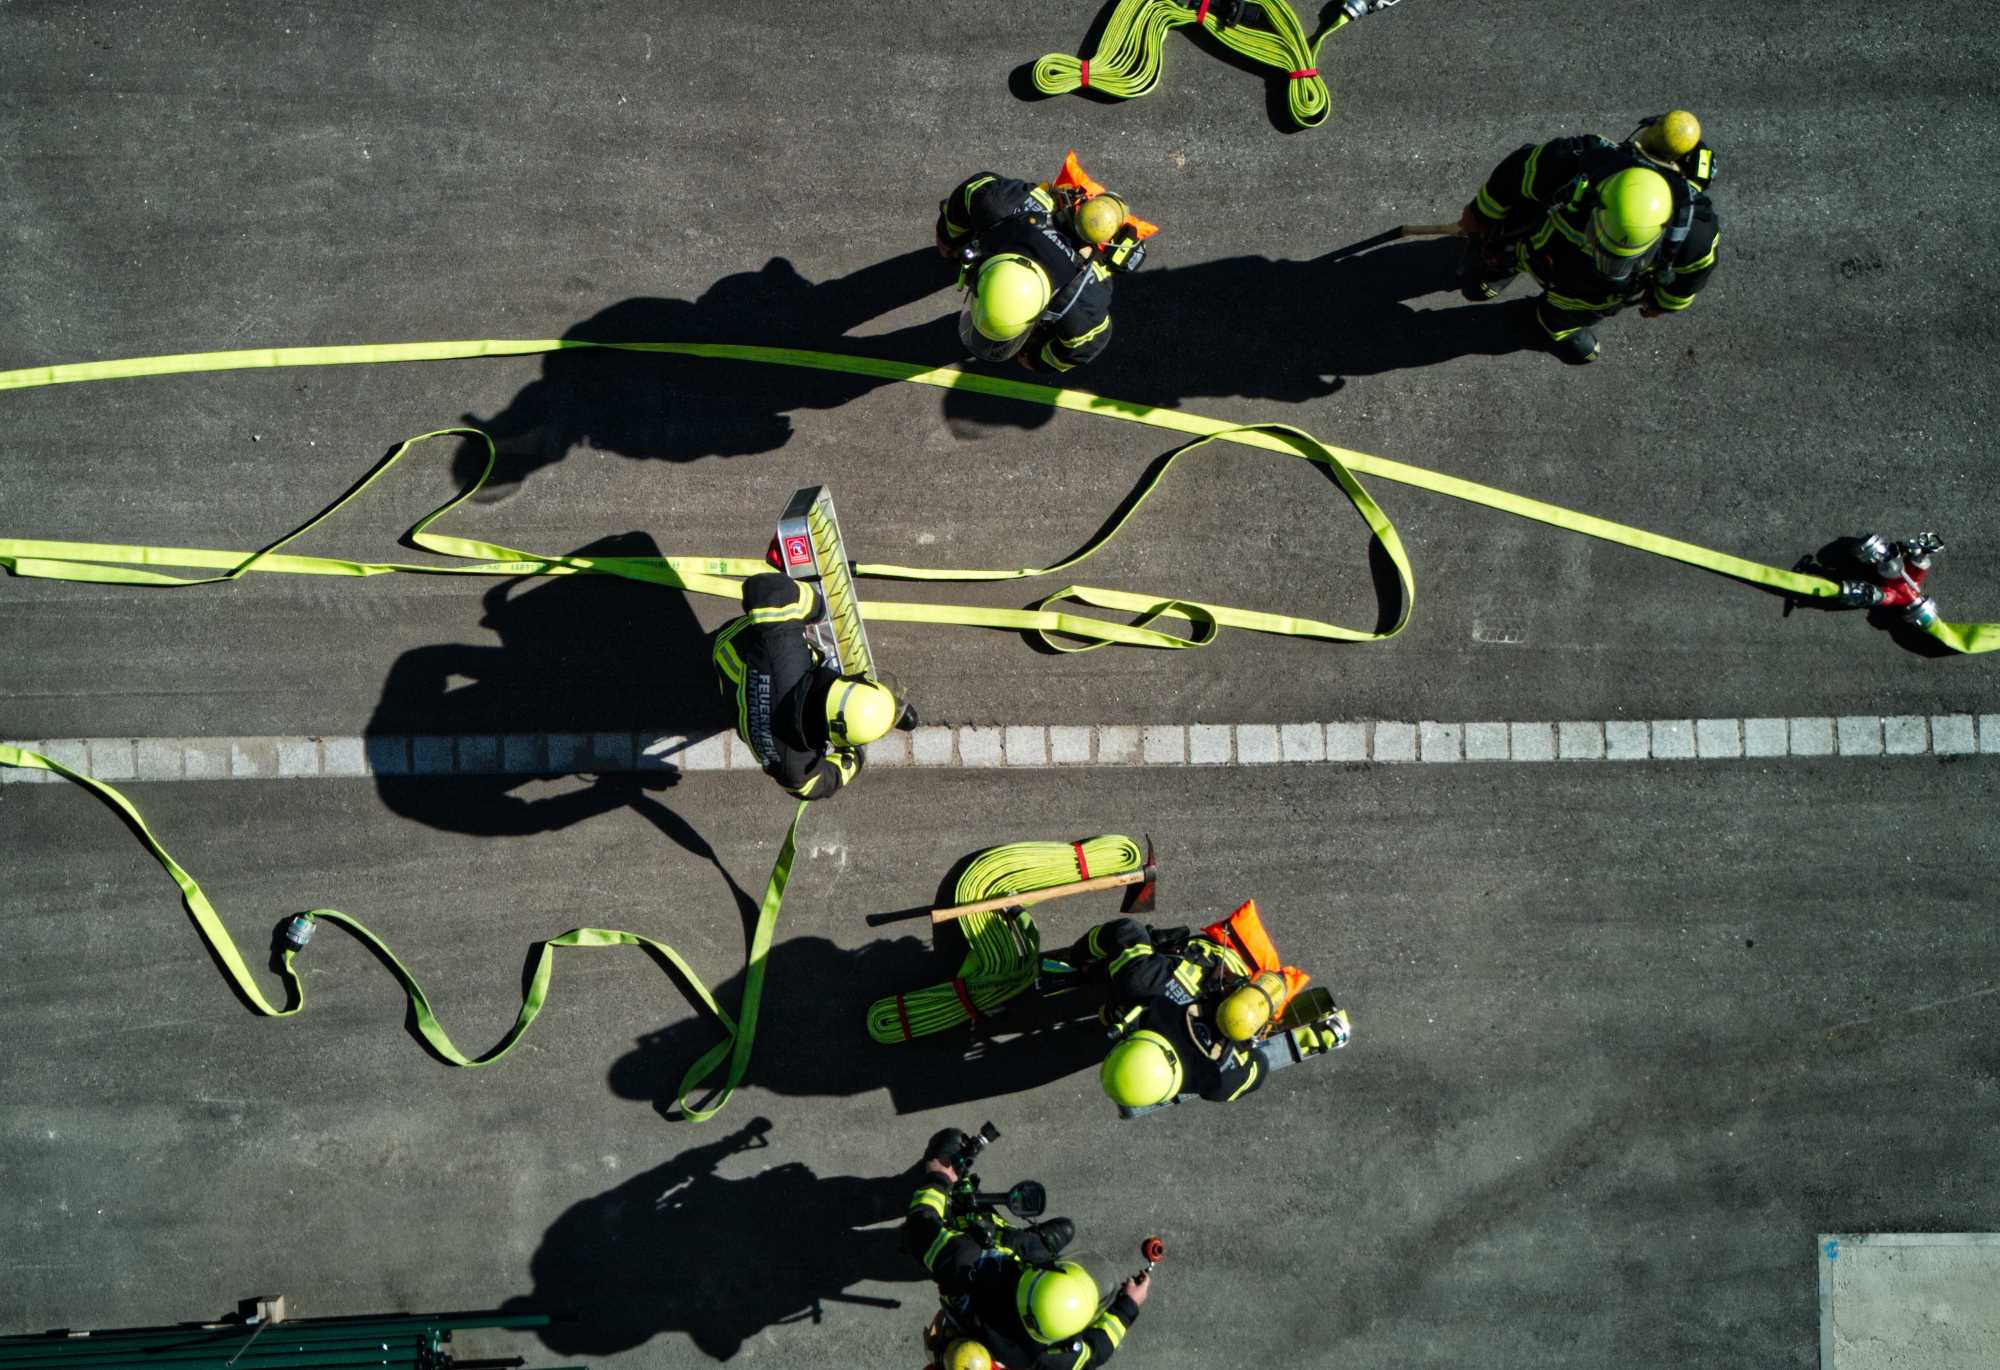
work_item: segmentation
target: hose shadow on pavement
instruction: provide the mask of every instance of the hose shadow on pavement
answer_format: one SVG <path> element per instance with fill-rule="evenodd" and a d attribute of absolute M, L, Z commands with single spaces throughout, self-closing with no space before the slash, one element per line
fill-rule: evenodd
<path fill-rule="evenodd" d="M 707 636 L 683 592 L 613 577 L 579 575 L 502 581 L 486 592 L 481 626 L 498 636 L 498 644 L 443 643 L 412 649 L 394 661 L 365 731 L 380 799 L 394 813 L 448 831 L 483 836 L 513 836 L 552 831 L 616 809 L 635 805 L 687 850 L 712 861 L 709 845 L 656 798 L 679 778 L 668 756 L 638 774 L 596 751 L 632 749 L 634 733 L 644 729 L 698 740 L 730 726 L 714 682 Z M 658 544 L 644 533 L 607 536 L 576 551 L 578 555 L 658 556 Z M 458 771 L 450 775 L 395 773 L 393 757 L 412 760 L 419 770 Z M 557 754 L 557 737 L 573 739 L 568 754 Z"/>
<path fill-rule="evenodd" d="M 846 1293 L 861 1282 L 915 1282 L 924 1272 L 900 1247 L 899 1222 L 917 1175 L 914 1167 L 894 1175 L 820 1177 L 802 1161 L 739 1163 L 746 1176 L 730 1179 L 721 1173 L 731 1157 L 771 1147 L 771 1124 L 761 1116 L 740 1129 L 571 1206 L 548 1228 L 531 1260 L 532 1293 L 509 1301 L 503 1312 L 546 1311 L 564 1319 L 536 1332 L 546 1346 L 564 1356 L 601 1356 L 633 1349 L 664 1333 L 684 1333 L 706 1356 L 727 1361 L 765 1327 L 823 1317 L 823 1303 L 835 1301 L 894 1308 L 903 1301 Z"/>

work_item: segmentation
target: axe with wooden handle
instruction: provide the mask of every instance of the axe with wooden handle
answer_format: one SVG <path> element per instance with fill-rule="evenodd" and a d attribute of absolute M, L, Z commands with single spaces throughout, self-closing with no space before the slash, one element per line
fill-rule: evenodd
<path fill-rule="evenodd" d="M 1148 834 L 1144 861 L 1138 870 L 1073 882 L 1038 890 L 1005 895 L 956 906 L 902 911 L 868 916 L 865 921 L 872 926 L 913 919 L 927 914 L 934 927 L 976 913 L 1022 908 L 1039 903 L 1089 892 L 1123 887 L 1129 889 L 1120 909 L 1125 913 L 1147 913 L 1155 909 L 1158 877 L 1158 871 L 1151 840 Z"/>

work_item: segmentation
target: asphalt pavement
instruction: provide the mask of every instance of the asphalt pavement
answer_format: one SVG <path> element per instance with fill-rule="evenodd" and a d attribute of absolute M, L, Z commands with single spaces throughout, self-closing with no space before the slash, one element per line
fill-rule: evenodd
<path fill-rule="evenodd" d="M 922 1139 L 942 1123 L 998 1122 L 993 1171 L 1045 1180 L 1107 1284 L 1149 1230 L 1175 1245 L 1125 1357 L 1145 1365 L 1812 1365 L 1816 1232 L 1996 1231 L 1992 756 L 1617 764 L 877 773 L 809 817 L 750 1083 L 716 1122 L 692 1128 L 655 1108 L 713 1034 L 641 955 L 571 955 L 529 1043 L 488 1071 L 447 1071 L 401 1031 L 401 997 L 369 956 L 331 933 L 307 955 L 307 1011 L 272 1023 L 237 1004 L 133 836 L 72 786 L 0 787 L 0 903 L 11 954 L 0 1002 L 0 1332 L 173 1321 L 281 1290 L 306 1314 L 568 1302 L 590 1314 L 543 1345 L 493 1339 L 536 1364 L 912 1363 L 929 1296 L 887 1236 Z M 1147 99 L 1024 98 L 1024 64 L 1084 42 L 1089 5 L 256 5 L 0 4 L 0 367 L 257 346 L 504 337 L 744 342 L 953 363 L 953 281 L 928 241 L 938 196 L 975 169 L 1046 179 L 1068 149 L 1162 229 L 1145 269 L 1118 282 L 1111 352 L 1072 382 L 1111 397 L 1264 421 L 1782 566 L 1841 534 L 1943 532 L 1934 588 L 1948 619 L 2000 618 L 1995 419 L 1994 37 L 1981 6 L 1402 4 L 1329 40 L 1330 122 L 1287 130 L 1280 87 L 1180 32 Z M 502 498 L 457 511 L 448 529 L 528 549 L 757 555 L 793 488 L 828 483 L 858 558 L 964 567 L 1045 565 L 1082 542 L 1171 443 L 1158 431 L 905 385 L 707 360 L 565 356 L 153 378 L 0 395 L 0 536 L 249 549 L 302 522 L 406 436 L 468 421 L 499 437 Z M 1989 659 L 1914 654 L 1856 616 L 1800 610 L 1730 580 L 1383 481 L 1371 481 L 1415 562 L 1416 613 L 1393 642 L 1342 648 L 1238 633 L 1200 651 L 1043 654 L 1009 633 L 882 623 L 874 647 L 936 722 L 1072 724 L 2000 714 Z M 604 731 L 715 727 L 702 642 L 725 603 L 616 583 L 260 577 L 180 592 L 0 579 L 0 739 Z M 569 800 L 588 780 L 545 781 L 535 821 L 467 822 L 491 794 L 457 781 L 133 784 L 129 793 L 250 948 L 296 908 L 332 904 L 375 926 L 424 979 L 461 1047 L 483 1047 L 510 1021 L 526 945 L 575 924 L 629 926 L 669 940 L 732 1001 L 743 961 L 741 902 L 761 888 L 785 820 L 768 783 L 728 771 Z M 958 857 L 998 841 L 1150 830 L 1169 854 L 1169 914 L 1203 920 L 1255 895 L 1285 950 L 1353 1007 L 1356 1043 L 1242 1103 L 1119 1124 L 1061 1051 L 881 1050 L 858 1031 L 869 997 L 935 976 L 919 941 L 869 935 L 862 914 L 921 902 Z M 1508 346 L 1493 309 L 1460 302 L 1436 241 L 1332 255 L 1399 223 L 1448 220 L 1511 148 L 1563 132 L 1611 133 L 1676 104 L 1698 111 L 1721 158 L 1722 268 L 1686 316 L 1606 324 L 1604 361 L 1581 370 Z M 1106 554 L 1047 583 L 868 592 L 1015 607 L 1072 580 L 1373 625 L 1396 608 L 1371 575 L 1366 530 L 1326 478 L 1274 455 L 1211 447 L 1183 466 Z M 470 472 L 471 448 L 440 439 L 298 550 L 379 560 Z"/>

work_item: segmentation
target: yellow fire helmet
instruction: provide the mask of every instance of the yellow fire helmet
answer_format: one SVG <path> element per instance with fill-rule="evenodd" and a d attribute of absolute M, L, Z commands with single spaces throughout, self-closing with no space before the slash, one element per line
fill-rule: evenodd
<path fill-rule="evenodd" d="M 945 1352 L 942 1370 L 993 1370 L 993 1363 L 989 1350 L 981 1343 L 972 1339 L 961 1338 L 950 1343 Z"/>
<path fill-rule="evenodd" d="M 1216 1026 L 1226 1037 L 1239 1042 L 1250 1041 L 1265 1029 L 1275 1017 L 1285 989 L 1284 977 L 1277 972 L 1265 971 L 1222 999 L 1216 1010 Z"/>
<path fill-rule="evenodd" d="M 1673 189 L 1659 172 L 1643 167 L 1628 167 L 1607 177 L 1598 188 L 1598 204 L 1592 214 L 1588 238 L 1590 251 L 1597 268 L 1609 278 L 1620 280 L 1631 275 L 1659 241 L 1674 211 Z"/>
<path fill-rule="evenodd" d="M 1016 1286 L 1016 1311 L 1029 1335 L 1040 1344 L 1049 1345 L 1070 1339 L 1087 1327 L 1098 1311 L 1098 1291 L 1095 1281 L 1078 1263 L 1065 1261 L 1050 1267 L 1025 1269 Z"/>
<path fill-rule="evenodd" d="M 1149 1029 L 1141 1029 L 1117 1043 L 1107 1055 L 1100 1068 L 1100 1083 L 1108 1097 L 1123 1108 L 1142 1108 L 1167 1102 L 1179 1094 L 1184 1075 L 1179 1055 L 1165 1037 Z"/>
<path fill-rule="evenodd" d="M 1649 122 L 1641 130 L 1636 140 L 1641 152 L 1657 161 L 1670 164 L 1691 152 L 1700 144 L 1702 135 L 1701 124 L 1694 114 L 1685 110 L 1674 110 Z"/>
<path fill-rule="evenodd" d="M 1076 234 L 1084 242 L 1093 246 L 1101 246 L 1112 238 L 1126 218 L 1129 211 L 1123 199 L 1106 191 L 1086 199 L 1075 210 L 1073 220 Z"/>
<path fill-rule="evenodd" d="M 1033 326 L 1051 300 L 1053 288 L 1045 271 L 1029 258 L 1015 253 L 999 253 L 980 264 L 958 319 L 959 338 L 971 356 L 989 361 L 1006 361 L 1025 346 Z"/>
<path fill-rule="evenodd" d="M 895 726 L 900 707 L 893 693 L 884 685 L 857 675 L 836 680 L 828 692 L 826 706 L 829 739 L 837 746 L 858 746 L 877 741 Z"/>
<path fill-rule="evenodd" d="M 1048 277 L 1038 264 L 1020 254 L 1002 253 L 981 264 L 974 292 L 973 321 L 981 335 L 994 341 L 1010 340 L 1028 329 L 1049 305 L 1052 290 Z"/>

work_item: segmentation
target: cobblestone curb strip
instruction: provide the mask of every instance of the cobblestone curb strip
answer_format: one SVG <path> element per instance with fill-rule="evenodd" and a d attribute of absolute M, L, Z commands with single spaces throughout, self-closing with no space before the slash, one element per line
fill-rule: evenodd
<path fill-rule="evenodd" d="M 1212 725 L 999 725 L 929 726 L 870 745 L 869 764 L 876 769 L 1055 769 L 1081 767 L 1187 767 L 1313 763 L 1370 764 L 1544 763 L 2000 755 L 2000 714 L 1445 723 L 1401 721 Z M 640 730 L 635 733 L 281 737 L 8 739 L 108 782 L 189 780 L 471 776 L 542 776 L 757 769 L 754 757 L 732 733 L 696 738 Z M 0 784 L 56 782 L 49 771 L 0 768 Z"/>

